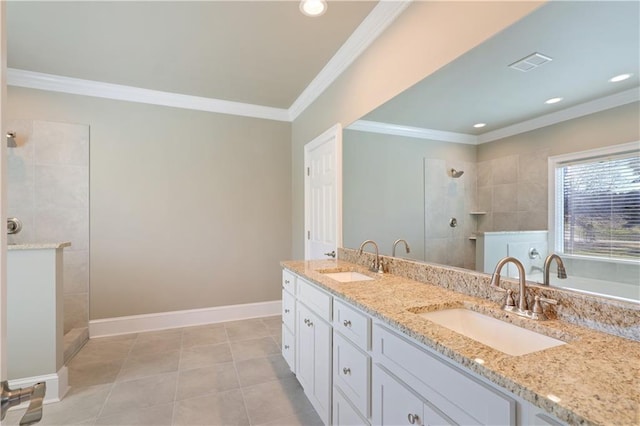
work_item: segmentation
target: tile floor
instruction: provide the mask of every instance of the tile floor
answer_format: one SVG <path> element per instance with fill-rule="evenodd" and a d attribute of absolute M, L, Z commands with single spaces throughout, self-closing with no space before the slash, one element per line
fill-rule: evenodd
<path fill-rule="evenodd" d="M 280 354 L 281 328 L 281 316 L 162 331 L 93 339 L 88 342 L 68 365 L 70 390 L 61 402 L 45 405 L 42 425 L 290 425 L 322 425 L 321 421 L 303 392 L 301 387 Z M 24 410 L 10 411 L 2 424 L 17 425 Z"/>

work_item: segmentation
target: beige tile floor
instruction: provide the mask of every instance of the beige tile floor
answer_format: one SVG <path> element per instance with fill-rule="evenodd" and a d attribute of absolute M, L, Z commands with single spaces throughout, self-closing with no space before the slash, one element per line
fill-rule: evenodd
<path fill-rule="evenodd" d="M 94 339 L 90 340 L 69 364 L 70 390 L 62 401 L 44 406 L 42 425 L 313 425 L 323 424 L 280 354 L 281 330 L 281 317 L 277 316 L 218 324 Z M 10 411 L 2 424 L 17 425 L 24 410 Z"/>

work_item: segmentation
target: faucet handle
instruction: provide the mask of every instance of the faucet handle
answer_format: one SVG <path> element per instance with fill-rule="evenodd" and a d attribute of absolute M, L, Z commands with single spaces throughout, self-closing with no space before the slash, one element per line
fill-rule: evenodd
<path fill-rule="evenodd" d="M 504 307 L 515 307 L 515 302 L 513 298 L 513 290 L 509 289 L 504 289 L 500 287 L 495 286 L 491 286 L 492 289 L 498 291 L 506 293 L 504 303 Z"/>
<path fill-rule="evenodd" d="M 541 303 L 542 302 L 550 304 L 557 305 L 558 301 L 554 299 L 545 298 L 537 295 L 534 298 L 534 305 L 532 309 L 532 312 L 538 314 L 544 314 L 544 312 Z"/>

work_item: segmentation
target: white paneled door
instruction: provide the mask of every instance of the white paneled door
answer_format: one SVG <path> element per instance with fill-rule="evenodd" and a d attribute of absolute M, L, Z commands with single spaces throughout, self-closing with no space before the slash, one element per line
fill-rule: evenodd
<path fill-rule="evenodd" d="M 305 145 L 305 259 L 323 259 L 335 257 L 337 247 L 342 244 L 342 125 L 337 124 L 312 141 Z"/>

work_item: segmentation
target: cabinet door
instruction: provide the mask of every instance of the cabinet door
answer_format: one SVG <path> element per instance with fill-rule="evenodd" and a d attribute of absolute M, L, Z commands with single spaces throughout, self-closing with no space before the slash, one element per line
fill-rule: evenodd
<path fill-rule="evenodd" d="M 434 408 L 427 404 L 405 385 L 397 380 L 376 364 L 373 369 L 373 386 L 372 393 L 373 399 L 372 404 L 373 408 L 372 419 L 374 425 L 387 425 L 391 426 L 410 425 L 426 426 L 449 425 L 455 424 Z"/>
<path fill-rule="evenodd" d="M 332 328 L 317 316 L 303 304 L 297 303 L 297 337 L 296 354 L 297 358 L 296 367 L 298 380 L 303 387 L 308 398 L 325 424 L 329 424 L 331 417 L 331 371 L 332 361 L 331 357 L 332 345 Z"/>

